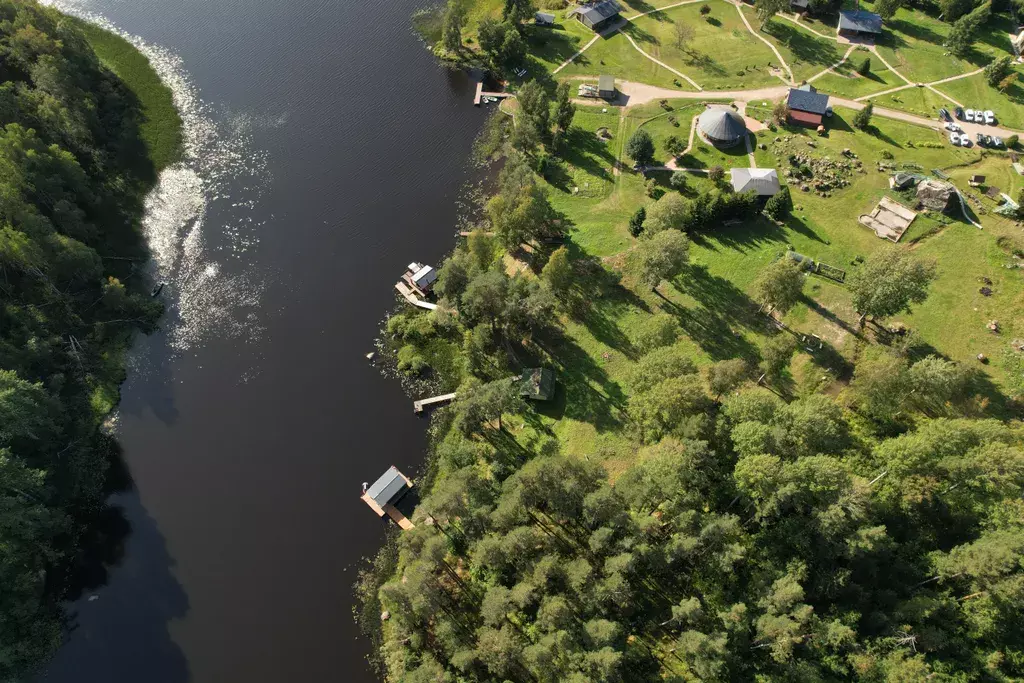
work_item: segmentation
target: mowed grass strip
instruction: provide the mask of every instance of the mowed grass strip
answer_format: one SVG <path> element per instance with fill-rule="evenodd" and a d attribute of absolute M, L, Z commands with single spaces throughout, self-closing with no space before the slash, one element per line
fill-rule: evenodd
<path fill-rule="evenodd" d="M 174 103 L 171 91 L 161 80 L 148 59 L 125 39 L 111 32 L 82 20 L 70 18 L 83 33 L 102 63 L 119 77 L 139 100 L 143 116 L 140 128 L 141 135 L 146 145 L 150 159 L 158 172 L 181 158 L 182 150 L 182 121 Z"/>

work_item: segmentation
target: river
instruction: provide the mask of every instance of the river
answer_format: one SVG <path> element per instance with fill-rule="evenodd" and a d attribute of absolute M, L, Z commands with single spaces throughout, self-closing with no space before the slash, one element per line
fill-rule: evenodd
<path fill-rule="evenodd" d="M 412 259 L 436 263 L 450 248 L 471 145 L 487 113 L 472 106 L 472 83 L 438 66 L 409 29 L 415 2 L 328 0 L 50 0 L 60 7 L 105 18 L 125 33 L 145 40 L 185 105 L 191 158 L 165 176 L 147 224 L 172 308 L 162 332 L 139 342 L 119 412 L 118 433 L 134 485 L 112 499 L 132 526 L 122 552 L 99 582 L 70 607 L 75 628 L 41 679 L 58 683 L 123 683 L 373 681 L 351 613 L 353 580 L 361 558 L 378 550 L 385 527 L 359 499 L 361 481 L 371 481 L 392 464 L 413 473 L 423 464 L 425 422 L 415 417 L 397 382 L 385 379 L 366 360 L 380 321 L 394 303 L 393 282 Z"/>

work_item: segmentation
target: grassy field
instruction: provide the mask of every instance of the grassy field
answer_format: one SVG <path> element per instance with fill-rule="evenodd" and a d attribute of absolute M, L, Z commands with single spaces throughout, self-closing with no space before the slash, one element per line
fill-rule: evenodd
<path fill-rule="evenodd" d="M 936 118 L 938 109 L 953 107 L 953 103 L 928 88 L 919 88 L 915 87 L 884 95 L 877 96 L 872 99 L 876 106 L 899 110 L 929 118 Z"/>
<path fill-rule="evenodd" d="M 1011 53 L 1009 34 L 1013 27 L 1009 19 L 996 15 L 981 29 L 973 50 L 963 60 L 948 53 L 943 44 L 949 33 L 951 25 L 917 10 L 901 8 L 893 18 L 885 22 L 885 30 L 877 43 L 879 51 L 891 66 L 913 81 L 920 82 L 929 82 L 969 72 L 983 66 L 995 57 Z M 865 8 L 871 10 L 871 3 L 864 2 Z"/>
<path fill-rule="evenodd" d="M 873 69 L 867 76 L 861 76 L 850 70 L 837 70 L 839 73 L 829 73 L 814 81 L 813 85 L 820 91 L 848 98 L 853 99 L 894 88 L 906 84 L 895 73 L 878 64 L 879 69 Z"/>
<path fill-rule="evenodd" d="M 771 66 L 778 67 L 778 59 L 765 44 L 754 39 L 743 23 L 735 7 L 721 0 L 709 0 L 708 5 L 713 9 L 707 17 L 700 16 L 700 4 L 685 5 L 649 15 L 636 20 L 626 29 L 631 37 L 649 54 L 691 77 L 707 89 L 752 88 L 765 85 L 776 85 L 781 81 L 771 73 Z M 674 45 L 675 27 L 682 23 L 693 29 L 693 38 L 682 51 Z"/>
<path fill-rule="evenodd" d="M 792 153 L 841 161 L 843 149 L 853 150 L 862 166 L 851 163 L 850 184 L 823 197 L 792 184 L 796 211 L 784 225 L 759 219 L 693 236 L 689 271 L 671 285 L 663 285 L 656 294 L 639 287 L 610 288 L 599 296 L 584 319 L 570 321 L 568 331 L 575 357 L 565 362 L 566 384 L 561 407 L 582 406 L 560 414 L 549 423 L 570 452 L 597 454 L 614 473 L 630 461 L 637 446 L 614 427 L 622 423 L 616 407 L 637 355 L 630 344 L 630 331 L 641 316 L 663 311 L 676 316 L 684 332 L 684 341 L 699 364 L 735 356 L 754 358 L 768 333 L 750 300 L 752 284 L 761 268 L 791 248 L 812 258 L 852 272 L 856 259 L 893 246 L 857 222 L 856 217 L 871 210 L 888 191 L 888 174 L 875 170 L 878 161 L 919 169 L 946 168 L 959 186 L 973 173 L 984 173 L 1004 191 L 1013 192 L 1021 183 L 1005 158 L 947 146 L 939 132 L 877 117 L 871 132 L 855 132 L 848 123 L 854 113 L 839 107 L 830 122 L 829 136 L 822 138 L 802 128 L 760 132 L 756 140 L 768 149 L 755 151 L 758 165 L 778 168 L 784 176 Z M 979 231 L 959 217 L 920 216 L 901 246 L 938 263 L 939 276 L 928 300 L 910 314 L 899 317 L 940 353 L 977 367 L 976 354 L 985 353 L 993 362 L 984 368 L 997 382 L 1006 379 L 1002 350 L 1014 336 L 1024 336 L 1024 283 L 1015 272 L 1004 269 L 1010 255 L 996 240 L 1007 235 L 1023 241 L 1013 223 L 982 212 L 985 231 Z M 655 103 L 628 110 L 581 108 L 573 132 L 580 151 L 568 172 L 579 193 L 553 182 L 553 204 L 572 221 L 572 241 L 578 257 L 593 257 L 616 269 L 634 242 L 626 227 L 635 209 L 652 201 L 644 192 L 644 178 L 630 170 L 621 150 L 630 133 L 642 125 L 654 138 L 659 160 L 664 160 L 663 141 L 669 135 L 688 136 L 688 121 L 701 108 L 685 101 L 669 101 L 670 113 Z M 791 366 L 791 394 L 841 389 L 858 354 L 871 339 L 858 330 L 848 291 L 842 285 L 814 276 L 808 280 L 805 301 L 786 316 L 786 324 L 798 331 L 821 335 L 823 348 L 800 352 Z M 714 150 L 701 143 L 693 156 L 730 167 L 747 164 L 744 150 Z M 989 298 L 978 294 L 980 276 L 993 279 L 995 293 Z M 605 428 L 586 411 L 599 404 L 607 412 Z M 705 177 L 693 175 L 686 195 L 711 184 Z M 984 327 L 991 318 L 999 320 L 1005 332 L 997 337 Z M 602 126 L 610 129 L 612 140 L 597 143 L 596 130 Z M 622 173 L 614 173 L 616 158 L 621 162 Z M 675 116 L 680 126 L 670 124 L 668 115 Z"/>
<path fill-rule="evenodd" d="M 141 125 L 141 134 L 155 169 L 159 171 L 180 159 L 182 151 L 182 122 L 173 102 L 172 93 L 161 80 L 146 57 L 127 41 L 117 35 L 82 20 L 72 19 L 84 34 L 102 63 L 117 75 L 139 99 L 144 119 Z"/>
<path fill-rule="evenodd" d="M 983 74 L 977 75 L 935 86 L 942 92 L 962 103 L 967 108 L 991 110 L 996 114 L 999 124 L 1016 129 L 1024 129 L 1024 86 L 1017 82 L 1005 93 L 988 85 Z"/>
<path fill-rule="evenodd" d="M 841 59 L 846 49 L 835 41 L 822 38 L 783 19 L 775 18 L 759 33 L 765 37 L 778 49 L 793 73 L 794 79 L 799 83 L 830 67 Z M 757 29 L 760 22 L 754 9 L 744 5 L 742 10 L 753 28 Z"/>
<path fill-rule="evenodd" d="M 621 79 L 646 83 L 662 87 L 690 91 L 695 90 L 689 83 L 670 71 L 656 64 L 639 53 L 620 31 L 608 37 L 602 37 L 592 46 L 558 74 L 558 78 L 578 76 L 594 76 L 600 74 L 607 74 Z M 632 31 L 631 24 L 625 30 Z"/>

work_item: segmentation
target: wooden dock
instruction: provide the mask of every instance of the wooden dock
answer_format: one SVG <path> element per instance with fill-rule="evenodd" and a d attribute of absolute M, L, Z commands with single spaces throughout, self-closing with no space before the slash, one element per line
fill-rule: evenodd
<path fill-rule="evenodd" d="M 484 97 L 506 98 L 515 96 L 511 93 L 491 92 L 483 91 L 483 83 L 481 81 L 476 84 L 474 99 L 474 106 L 480 106 Z"/>
<path fill-rule="evenodd" d="M 401 281 L 400 281 L 395 284 L 396 290 L 412 305 L 428 310 L 435 310 L 439 307 L 437 305 L 420 299 L 412 289 L 408 285 Z"/>
<path fill-rule="evenodd" d="M 415 413 L 421 413 L 425 408 L 430 406 L 448 402 L 453 400 L 458 396 L 455 392 L 447 394 L 441 395 L 415 401 L 413 405 Z"/>

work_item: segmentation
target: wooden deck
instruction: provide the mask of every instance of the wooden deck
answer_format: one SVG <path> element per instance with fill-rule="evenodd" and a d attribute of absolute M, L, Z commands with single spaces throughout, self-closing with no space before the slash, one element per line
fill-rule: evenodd
<path fill-rule="evenodd" d="M 421 413 L 426 407 L 448 402 L 456 398 L 457 394 L 453 392 L 448 394 L 441 395 L 415 401 L 413 405 L 415 413 Z"/>
<path fill-rule="evenodd" d="M 435 310 L 439 307 L 437 305 L 420 299 L 412 289 L 408 285 L 401 281 L 400 281 L 395 284 L 396 290 L 412 305 L 428 310 Z"/>

